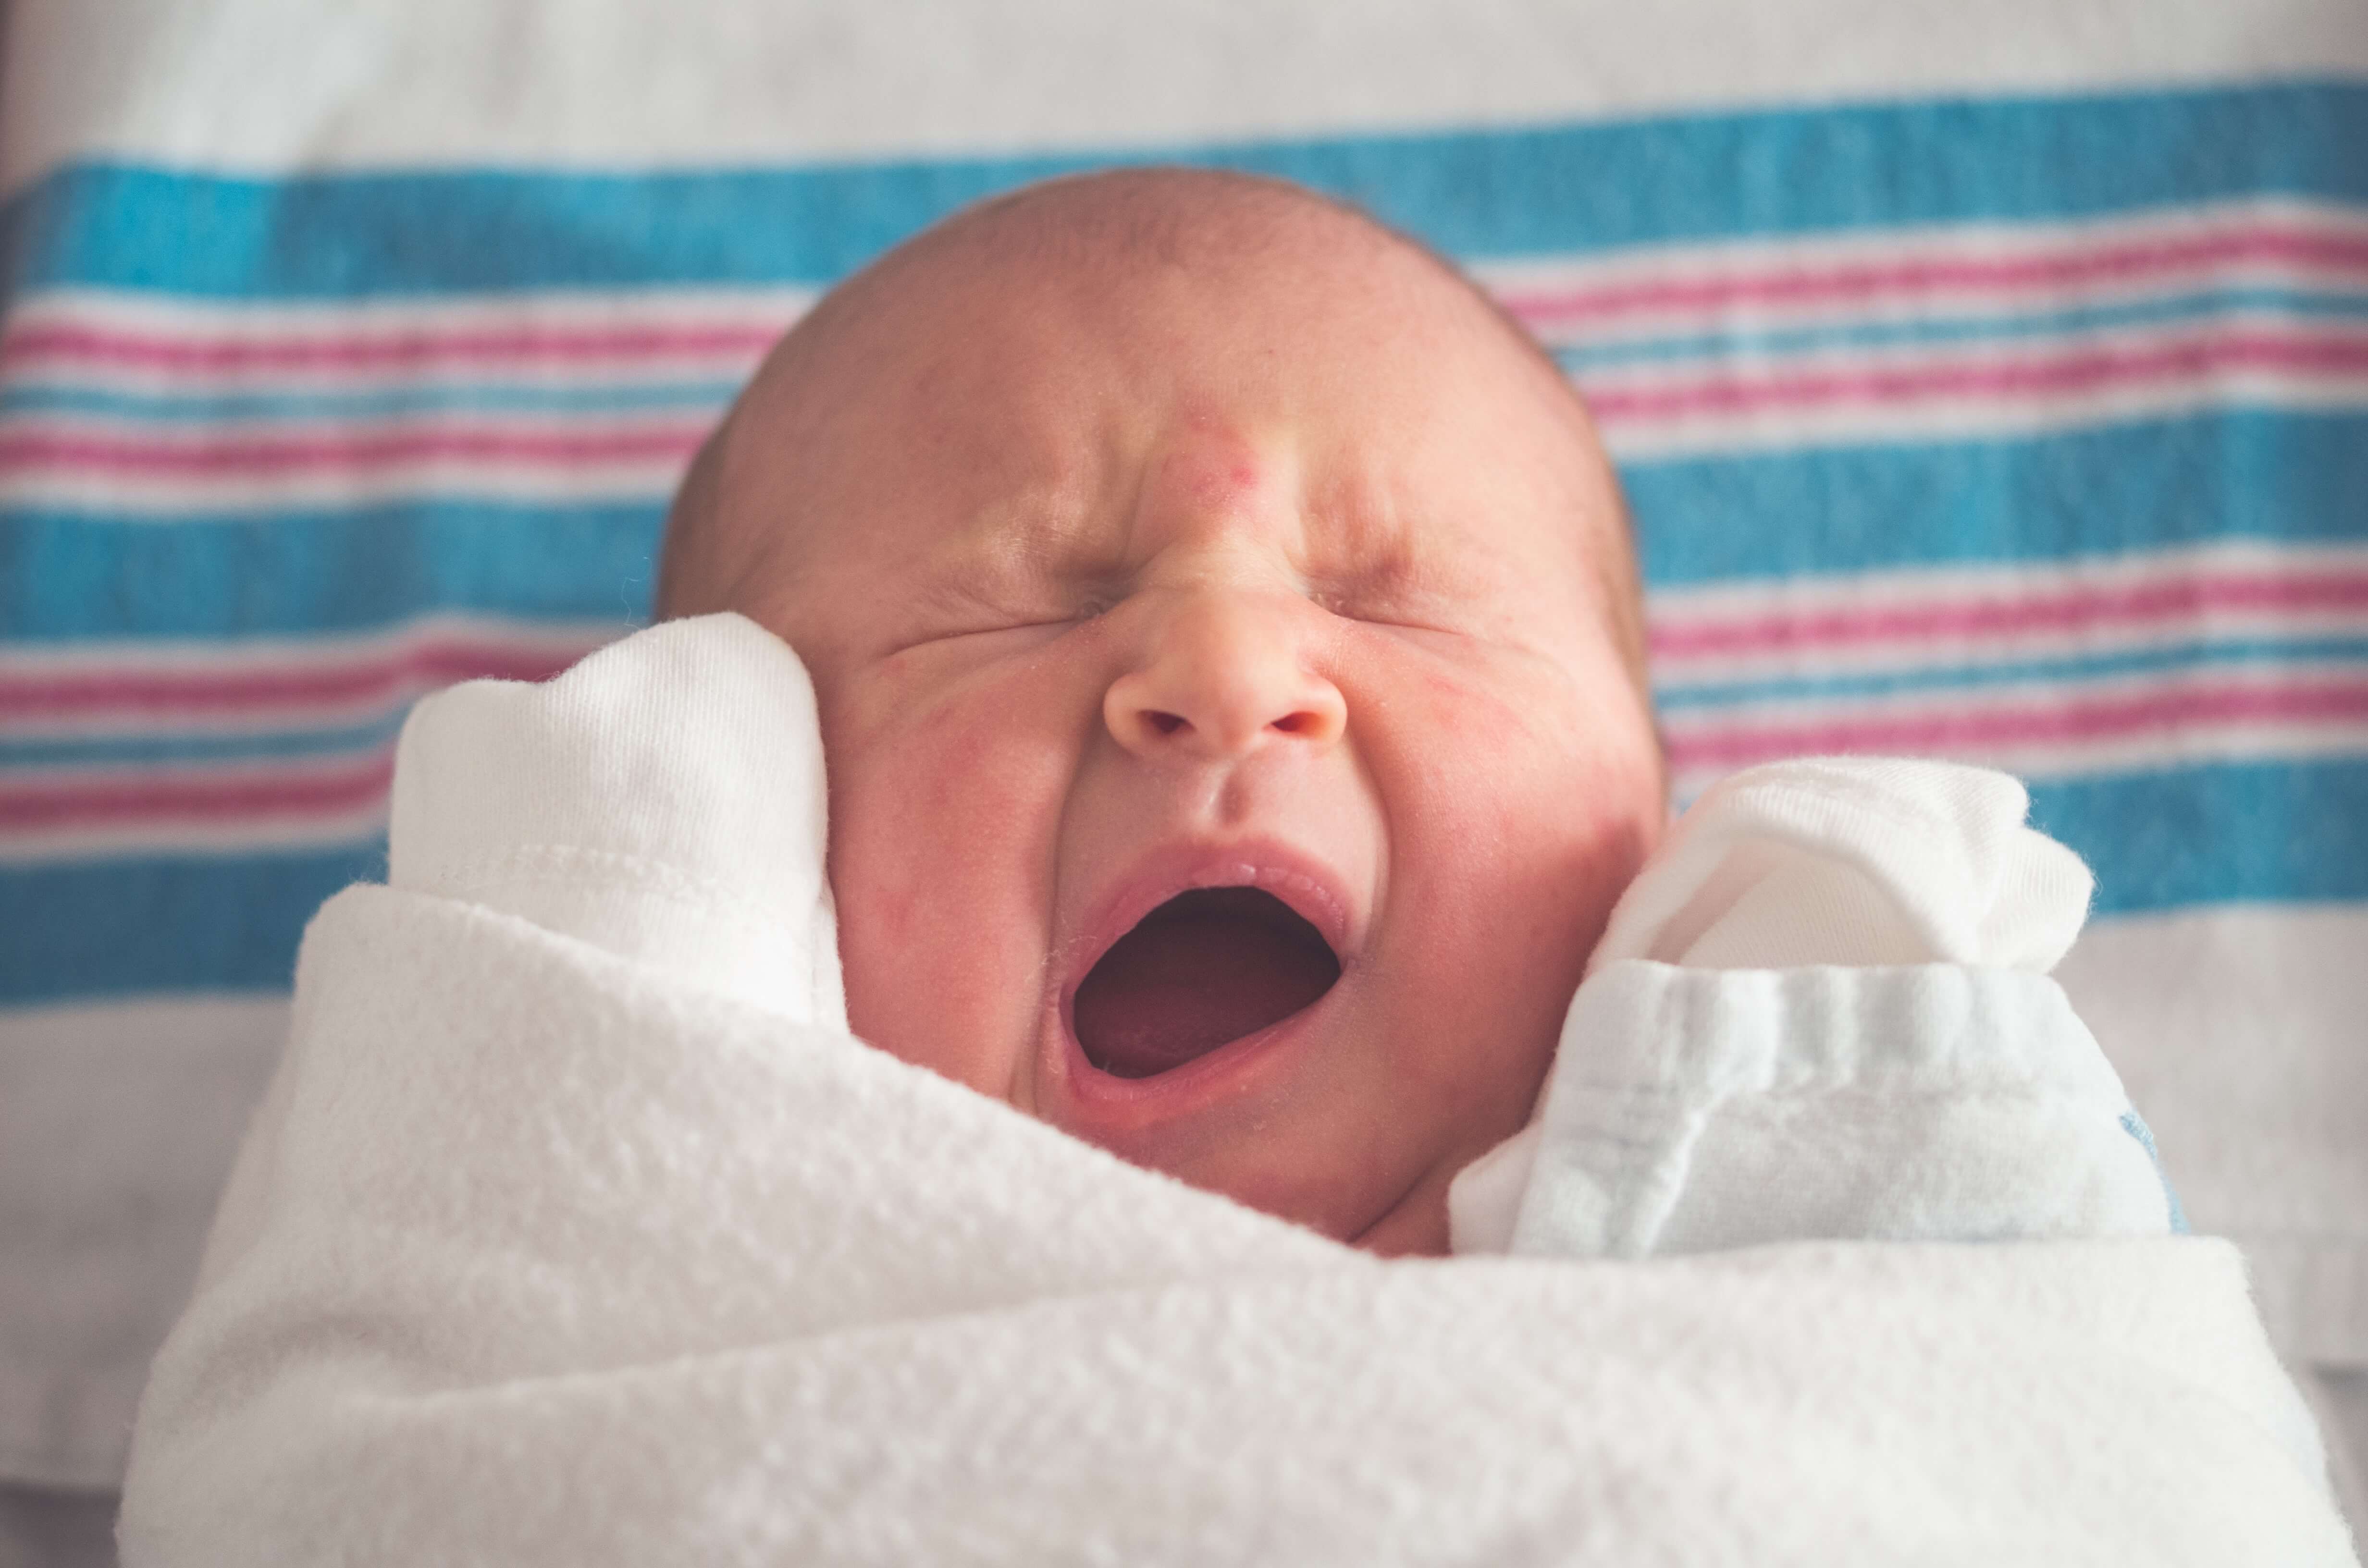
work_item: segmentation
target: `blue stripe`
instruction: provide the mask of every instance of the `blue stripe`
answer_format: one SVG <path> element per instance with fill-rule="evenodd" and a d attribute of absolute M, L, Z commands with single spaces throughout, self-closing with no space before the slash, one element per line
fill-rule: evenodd
<path fill-rule="evenodd" d="M 0 416 L 71 415 L 165 423 L 393 418 L 447 413 L 626 414 L 660 410 L 718 414 L 741 387 L 741 380 L 628 381 L 591 385 L 484 381 L 441 376 L 360 392 L 314 392 L 244 393 L 210 389 L 193 393 L 154 394 L 28 377 L 0 386 Z M 1736 358 L 1758 359 L 1844 348 L 1875 348 L 2022 341 L 2120 328 L 2192 324 L 2247 312 L 2284 317 L 2298 322 L 2368 320 L 2368 296 L 2326 296 L 2264 289 L 2214 290 L 2129 304 L 2021 314 L 1939 317 L 1614 340 L 1555 349 L 1553 357 L 1574 377 L 1623 366 L 1701 360 L 1713 369 Z"/>
<path fill-rule="evenodd" d="M 286 991 L 291 983 L 295 950 L 302 927 L 323 901 L 349 883 L 385 875 L 383 841 L 305 853 L 10 868 L 0 871 L 0 1003 L 21 1004 L 178 990 Z"/>
<path fill-rule="evenodd" d="M 2191 1234 L 2192 1230 L 2181 1202 L 2164 1167 L 2151 1130 L 2134 1108 L 2123 1111 L 2119 1119 L 2120 1125 L 2143 1149 L 2153 1167 L 2166 1201 L 2169 1228 L 2173 1234 Z"/>
<path fill-rule="evenodd" d="M 179 763 L 239 762 L 379 753 L 392 746 L 412 699 L 406 695 L 390 701 L 388 716 L 364 724 L 272 730 L 229 734 L 168 733 L 51 739 L 16 739 L 0 734 L 0 768 L 24 769 L 143 766 Z"/>
<path fill-rule="evenodd" d="M 648 615 L 664 501 L 553 507 L 428 500 L 340 510 L 158 522 L 0 508 L 0 638 L 31 641 L 141 637 L 186 638 L 295 635 L 378 629 L 426 611 L 479 611 L 516 619 L 640 621 Z"/>
<path fill-rule="evenodd" d="M 2313 543 L 2368 540 L 2368 415 L 2224 409 L 2178 418 L 2138 421 L 2032 438 L 1871 445 L 1634 460 L 1621 465 L 1651 585 L 1670 587 L 1738 579 L 1760 580 L 1925 565 L 2044 562 L 2165 550 L 2230 538 Z"/>
<path fill-rule="evenodd" d="M 2368 294 L 2337 295 L 2308 293 L 2284 289 L 2226 289 L 2168 296 L 2138 302 L 2039 312 L 1933 316 L 1895 321 L 1854 321 L 1783 329 L 1757 329 L 1742 325 L 1714 333 L 1621 339 L 1556 348 L 1553 355 L 1566 371 L 1582 380 L 1591 370 L 1634 364 L 1775 357 L 1839 348 L 1869 348 L 2019 341 L 2123 328 L 2174 325 L 2210 321 L 2241 312 L 2272 314 L 2304 325 L 2368 320 Z"/>
<path fill-rule="evenodd" d="M 2136 674 L 2235 666 L 2273 671 L 2288 665 L 2349 663 L 2368 666 L 2368 638 L 2261 639 L 2153 648 L 2107 655 L 1759 681 L 1656 685 L 1655 702 L 1661 712 L 1689 711 L 1818 698 L 1835 699 L 2025 683 L 2055 685 Z M 378 753 L 392 744 L 412 700 L 407 696 L 390 700 L 386 716 L 368 722 L 222 733 L 193 733 L 23 739 L 0 735 L 0 768 L 29 769 L 244 761 Z M 2067 699 L 2078 694 L 2053 690 L 2050 700 Z"/>
<path fill-rule="evenodd" d="M 318 903 L 348 882 L 383 875 L 382 844 L 362 844 L 315 853 L 85 863 L 0 869 L 0 1005 L 183 989 L 283 989 L 289 983 L 298 934 Z M 2098 873 L 2100 914 L 2130 914 L 2221 902 L 2368 898 L 2368 761 L 2233 764 L 2033 785 L 2033 821 L 2082 853 Z"/>
<path fill-rule="evenodd" d="M 159 395 L 128 392 L 77 384 L 45 384 L 28 380 L 0 386 L 0 415 L 77 415 L 161 423 L 392 418 L 446 413 L 625 414 L 656 410 L 719 414 L 742 385 L 739 381 L 658 381 L 575 385 L 427 381 L 359 393 L 308 392 L 246 394 L 210 390 L 194 395 Z"/>
<path fill-rule="evenodd" d="M 2063 219 L 2267 193 L 2368 200 L 2368 85 L 2328 82 L 2185 91 L 1767 110 L 1534 129 L 1339 138 L 1035 157 L 880 162 L 773 170 L 620 175 L 468 171 L 243 179 L 102 165 L 56 171 L 0 209 L 0 278 L 10 291 L 70 284 L 242 299 L 346 297 L 659 283 L 825 283 L 961 205 L 1034 178 L 1110 163 L 1194 162 L 1277 175 L 1349 198 L 1463 259 L 1554 256 L 1637 244 L 1959 221 Z"/>
<path fill-rule="evenodd" d="M 126 392 L 74 380 L 46 381 L 32 373 L 0 387 L 0 415 L 77 415 L 163 422 L 397 417 L 450 412 L 600 414 L 668 410 L 719 412 L 742 385 L 740 379 L 620 381 L 592 384 L 485 381 L 440 370 L 410 382 L 358 392 L 317 392 L 248 393 L 213 389 L 180 393 Z M 2322 295 L 2281 289 L 2228 289 L 2165 297 L 2136 303 L 2045 312 L 1827 324 L 1780 330 L 1741 327 L 1707 334 L 1616 339 L 1554 349 L 1554 358 L 1573 376 L 1627 365 L 1702 360 L 1713 368 L 1738 357 L 1755 359 L 1828 350 L 2020 341 L 2118 328 L 2192 324 L 2245 312 L 2280 316 L 2298 323 L 2368 321 L 2368 295 Z"/>
<path fill-rule="evenodd" d="M 2030 439 L 1866 446 L 1630 462 L 1622 467 L 1652 585 L 1665 586 L 1919 565 L 2046 562 L 2243 539 L 2313 543 L 2368 540 L 2368 415 L 2228 410 Z M 21 640 L 289 635 L 373 629 L 430 609 L 468 610 L 532 619 L 639 620 L 646 616 L 663 501 L 558 506 L 433 498 L 355 508 L 151 518 L 0 507 L 0 637 Z"/>
<path fill-rule="evenodd" d="M 1693 684 L 1656 683 L 1655 703 L 1662 712 L 1694 711 L 1812 699 L 1835 699 L 1963 689 L 2012 684 L 2063 685 L 2137 674 L 2236 667 L 2272 673 L 2295 665 L 2368 664 L 2368 638 L 2258 639 L 2153 648 L 2104 655 L 1768 680 Z M 0 768 L 132 767 L 163 763 L 243 761 L 377 753 L 392 744 L 412 700 L 406 696 L 389 701 L 387 717 L 362 723 L 220 733 L 196 733 L 26 739 L 0 735 Z M 2079 694 L 2055 689 L 2046 694 L 2050 700 L 2070 700 Z"/>
<path fill-rule="evenodd" d="M 2341 760 L 2233 762 L 2138 774 L 2033 782 L 2030 787 L 2032 823 L 2082 854 L 2097 876 L 2096 912 L 2129 914 L 2230 902 L 2302 902 L 2368 899 L 2368 759 Z"/>
<path fill-rule="evenodd" d="M 2130 675 L 2237 666 L 2275 669 L 2288 665 L 2368 664 L 2368 637 L 2289 639 L 2260 638 L 2184 643 L 2094 655 L 1835 674 L 1735 681 L 1656 683 L 1655 700 L 1663 711 L 1749 705 L 1809 699 L 1881 696 L 1928 690 L 1952 690 L 2018 683 L 2060 684 Z M 2051 699 L 2071 699 L 2077 693 L 2050 692 Z M 1961 650 L 1951 649 L 1952 657 L 1965 657 Z"/>
<path fill-rule="evenodd" d="M 1755 706 L 1811 699 L 1841 699 L 2024 684 L 2055 686 L 2131 675 L 2233 667 L 2274 673 L 2291 665 L 2368 665 L 2368 638 L 2246 639 L 2216 643 L 2186 643 L 2100 655 L 1773 679 L 1693 684 L 1656 682 L 1655 706 L 1665 713 Z M 389 700 L 386 716 L 362 723 L 223 733 L 168 733 L 28 739 L 0 735 L 0 768 L 29 769 L 239 761 L 377 753 L 393 743 L 412 699 L 407 696 Z M 2046 693 L 2050 700 L 2070 700 L 2079 694 L 2058 689 Z"/>

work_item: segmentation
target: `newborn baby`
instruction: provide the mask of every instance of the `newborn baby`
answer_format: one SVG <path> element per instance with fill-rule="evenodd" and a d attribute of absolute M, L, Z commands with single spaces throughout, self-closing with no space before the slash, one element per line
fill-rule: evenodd
<path fill-rule="evenodd" d="M 849 1021 L 859 1037 L 1144 1165 L 1382 1253 L 1445 1251 L 1450 1178 L 1528 1119 L 1586 959 L 1663 824 L 1664 780 L 1645 682 L 1636 573 L 1617 486 L 1579 402 L 1552 362 L 1466 280 L 1418 245 L 1309 192 L 1231 174 L 1150 170 L 1054 181 L 974 209 L 900 248 L 827 296 L 775 350 L 693 468 L 667 527 L 659 613 L 742 612 L 790 642 L 814 678 L 829 778 L 829 858 Z"/>
<path fill-rule="evenodd" d="M 2045 973 L 2085 913 L 2086 869 L 2029 828 L 2013 779 L 1930 762 L 1788 763 L 1723 780 L 1667 833 L 1628 540 L 1606 462 L 1562 378 L 1482 297 L 1418 247 L 1304 192 L 1227 176 L 1143 172 L 1036 187 L 927 233 L 828 297 L 774 354 L 695 467 L 669 526 L 658 624 L 541 685 L 473 681 L 420 702 L 398 747 L 386 885 L 346 889 L 308 928 L 285 1056 L 225 1191 L 196 1290 L 142 1396 L 121 1527 L 125 1562 L 1545 1562 L 1925 1560 L 2102 1541 L 2112 1560 L 2348 1562 L 2309 1418 L 2278 1369 L 2226 1243 L 2162 1240 L 2177 1222 L 2114 1074 Z M 1512 1253 L 1525 1261 L 1382 1262 L 1372 1253 Z"/>

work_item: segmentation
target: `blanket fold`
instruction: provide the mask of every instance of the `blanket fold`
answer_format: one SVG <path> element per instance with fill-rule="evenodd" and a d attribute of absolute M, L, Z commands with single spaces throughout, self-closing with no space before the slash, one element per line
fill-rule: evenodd
<path fill-rule="evenodd" d="M 1980 1247 L 1805 1244 L 1640 1264 L 1494 1260 L 1383 1264 L 1119 1162 L 848 1039 L 683 986 L 582 943 L 450 901 L 363 887 L 324 910 L 304 949 L 301 1009 L 253 1239 L 218 1269 L 162 1355 L 143 1406 L 122 1527 L 127 1562 L 1640 1562 L 1729 1555 L 1759 1562 L 2351 1562 L 2319 1483 L 2309 1427 L 2255 1322 L 2233 1248 L 2207 1239 Z"/>
<path fill-rule="evenodd" d="M 675 972 L 613 921 L 561 931 L 450 893 L 365 885 L 331 900 L 306 935 L 290 1045 L 234 1179 L 199 1294 L 157 1360 L 136 1434 L 120 1532 L 127 1564 L 801 1562 L 2351 1563 L 2307 1417 L 2260 1332 L 2233 1247 L 2203 1238 L 1971 1246 L 1813 1243 L 1647 1262 L 1375 1259 L 1113 1158 L 859 1042 L 813 1011 Z"/>

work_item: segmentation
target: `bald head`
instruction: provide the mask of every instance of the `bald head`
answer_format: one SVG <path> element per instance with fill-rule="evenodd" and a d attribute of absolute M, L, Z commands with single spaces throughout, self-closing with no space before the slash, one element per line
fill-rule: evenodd
<path fill-rule="evenodd" d="M 698 454 L 678 490 L 667 519 L 659 564 L 656 610 L 661 619 L 747 606 L 751 585 L 767 574 L 794 569 L 798 538 L 818 523 L 800 506 L 749 508 L 728 502 L 753 443 L 776 459 L 801 441 L 821 437 L 848 371 L 914 311 L 954 284 L 992 277 L 1039 278 L 1074 273 L 1112 278 L 1162 271 L 1383 278 L 1383 294 L 1444 293 L 1458 302 L 1468 327 L 1501 347 L 1507 374 L 1554 414 L 1573 445 L 1598 451 L 1585 407 L 1551 358 L 1497 303 L 1436 252 L 1349 205 L 1286 182 L 1220 170 L 1151 167 L 1070 176 L 1030 186 L 968 209 L 897 246 L 832 290 L 776 346 Z M 1634 551 L 1623 508 L 1605 470 L 1611 517 L 1588 519 L 1605 610 L 1636 680 L 1644 681 L 1643 620 Z M 1397 313 L 1376 312 L 1373 331 L 1387 330 Z"/>
<path fill-rule="evenodd" d="M 1582 409 L 1556 369 L 1472 287 L 1423 248 L 1319 196 L 1239 176 L 1148 170 L 1053 182 L 985 204 L 914 239 L 834 290 L 775 348 L 685 483 L 667 540 L 662 609 L 740 611 L 788 642 L 811 676 L 828 785 L 828 856 L 849 1023 L 859 1037 L 1152 1167 L 1384 1252 L 1443 1246 L 1447 1178 L 1525 1120 L 1588 950 L 1664 817 L 1662 779 L 1638 653 L 1636 596 L 1617 485 Z M 1087 1002 L 1083 971 L 1165 881 L 1212 876 L 1297 890 L 1330 918 L 1331 971 L 1254 920 L 1170 947 Z M 1179 1002 L 1186 993 L 1246 1003 L 1221 1021 Z M 1185 1078 L 1136 1097 L 1126 1085 L 1180 1061 Z M 1171 958 L 1201 979 L 1160 981 Z"/>

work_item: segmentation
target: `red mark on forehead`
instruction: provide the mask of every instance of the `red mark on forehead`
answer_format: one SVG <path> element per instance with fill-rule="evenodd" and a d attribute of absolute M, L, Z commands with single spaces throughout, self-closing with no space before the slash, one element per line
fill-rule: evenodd
<path fill-rule="evenodd" d="M 1273 481 L 1273 465 L 1242 433 L 1212 417 L 1190 419 L 1161 458 L 1156 482 L 1167 503 L 1200 512 L 1229 512 L 1250 502 Z"/>

